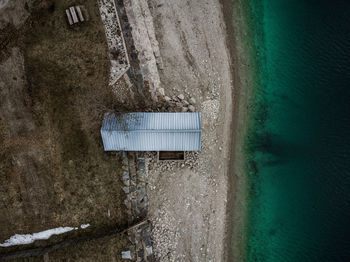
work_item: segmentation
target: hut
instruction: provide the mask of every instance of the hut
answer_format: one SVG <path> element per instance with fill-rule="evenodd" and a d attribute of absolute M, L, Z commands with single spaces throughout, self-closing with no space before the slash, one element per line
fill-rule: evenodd
<path fill-rule="evenodd" d="M 201 147 L 201 137 L 202 133 L 201 126 L 201 118 L 199 112 L 171 113 L 159 113 L 130 113 L 118 115 L 109 113 L 105 114 L 101 129 L 101 134 L 105 151 L 149 151 L 168 152 L 163 155 L 170 157 L 170 152 L 174 152 L 176 155 L 182 157 L 180 152 L 189 151 L 200 151 Z"/>

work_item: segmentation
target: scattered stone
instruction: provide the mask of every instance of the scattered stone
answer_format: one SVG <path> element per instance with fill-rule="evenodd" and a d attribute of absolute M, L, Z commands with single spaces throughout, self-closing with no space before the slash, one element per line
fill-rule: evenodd
<path fill-rule="evenodd" d="M 161 95 L 164 96 L 165 96 L 165 93 L 164 88 L 159 88 L 158 90 Z"/>
<path fill-rule="evenodd" d="M 189 102 L 185 100 L 183 100 L 182 103 L 187 106 L 189 105 Z"/>
<path fill-rule="evenodd" d="M 128 152 L 130 153 L 123 154 L 123 158 L 125 166 L 123 166 L 124 171 L 122 176 L 124 184 L 128 184 L 122 187 L 126 194 L 126 198 L 124 201 L 126 208 L 126 212 L 128 216 L 128 220 L 130 224 L 136 221 L 147 217 L 148 203 L 146 187 L 146 181 L 148 166 L 145 165 L 145 158 L 144 154 L 139 152 L 138 154 Z M 132 230 L 128 231 L 129 238 L 133 245 L 129 246 L 129 251 L 123 251 L 123 259 L 142 261 L 153 261 L 152 241 L 150 237 L 150 231 L 151 233 L 149 222 L 143 224 Z M 147 259 L 145 256 L 146 253 Z"/>
<path fill-rule="evenodd" d="M 182 103 L 178 102 L 176 102 L 176 107 L 181 108 L 182 108 Z"/>
<path fill-rule="evenodd" d="M 191 105 L 190 106 L 189 104 L 188 109 L 190 112 L 195 112 L 195 107 Z"/>
<path fill-rule="evenodd" d="M 152 246 L 148 246 L 150 247 L 146 247 L 146 256 L 148 256 L 152 254 L 153 253 Z"/>
<path fill-rule="evenodd" d="M 127 187 L 131 186 L 130 185 L 130 180 L 128 179 L 126 180 L 124 180 L 124 185 Z"/>
<path fill-rule="evenodd" d="M 196 100 L 194 98 L 190 98 L 189 102 L 191 103 L 189 104 L 196 104 Z"/>
<path fill-rule="evenodd" d="M 122 259 L 127 259 L 131 260 L 132 259 L 131 254 L 131 252 L 129 251 L 122 251 Z"/>
<path fill-rule="evenodd" d="M 123 174 L 123 178 L 124 180 L 128 180 L 129 178 L 129 172 L 128 171 L 124 171 Z"/>
<path fill-rule="evenodd" d="M 165 101 L 169 102 L 171 99 L 170 97 L 166 96 L 164 97 Z"/>
<path fill-rule="evenodd" d="M 179 94 L 181 95 L 178 95 L 178 97 L 180 100 L 184 100 L 184 98 L 185 98 L 183 94 Z"/>
<path fill-rule="evenodd" d="M 187 112 L 188 110 L 188 108 L 186 107 L 182 107 L 182 112 Z"/>
<path fill-rule="evenodd" d="M 119 34 L 115 32 L 121 32 L 121 27 L 116 7 L 113 1 L 108 1 L 98 0 L 99 9 L 103 25 L 104 25 L 107 43 L 109 50 L 109 56 L 111 64 L 109 80 L 110 85 L 115 84 L 118 79 L 130 68 L 130 64 L 123 35 L 122 33 Z"/>

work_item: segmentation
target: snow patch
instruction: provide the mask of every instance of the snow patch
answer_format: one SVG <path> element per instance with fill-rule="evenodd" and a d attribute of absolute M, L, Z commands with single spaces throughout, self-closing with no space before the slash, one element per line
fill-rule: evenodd
<path fill-rule="evenodd" d="M 80 226 L 82 230 L 83 229 L 84 229 L 90 226 L 90 224 L 83 224 Z"/>
<path fill-rule="evenodd" d="M 5 243 L 0 244 L 0 247 L 7 247 L 11 246 L 18 245 L 30 244 L 37 240 L 45 240 L 49 239 L 52 235 L 57 235 L 65 233 L 70 231 L 79 229 L 80 228 L 78 227 L 59 227 L 57 228 L 51 229 L 31 234 L 16 234 L 12 236 L 4 242 Z M 79 227 L 82 229 L 84 229 L 90 226 L 90 224 L 83 224 Z"/>
<path fill-rule="evenodd" d="M 56 235 L 71 231 L 76 229 L 78 228 L 68 227 L 58 227 L 60 228 L 51 229 L 36 233 L 32 234 L 16 234 L 11 237 L 11 238 L 6 240 L 5 243 L 0 244 L 0 247 L 6 247 L 16 245 L 28 244 L 32 243 L 36 240 L 44 240 L 49 239 L 52 235 Z"/>

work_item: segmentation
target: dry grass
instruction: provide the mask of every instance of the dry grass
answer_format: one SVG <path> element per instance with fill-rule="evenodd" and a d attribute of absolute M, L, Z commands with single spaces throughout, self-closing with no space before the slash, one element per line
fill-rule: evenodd
<path fill-rule="evenodd" d="M 121 254 L 120 250 L 128 250 L 128 245 L 130 244 L 125 236 L 126 235 L 122 235 L 93 241 L 86 242 L 82 244 L 75 246 L 72 248 L 66 248 L 55 251 L 50 254 L 50 261 L 61 261 L 64 259 L 70 259 L 70 261 L 89 262 L 87 261 L 95 262 L 99 261 L 103 262 L 112 261 L 116 262 L 121 261 L 126 261 L 121 259 Z"/>
<path fill-rule="evenodd" d="M 9 96 L 8 100 L 15 99 L 24 104 L 24 108 L 29 112 L 30 118 L 26 117 L 26 121 L 31 121 L 35 128 L 14 133 L 10 127 L 14 122 L 25 121 L 10 113 L 0 113 L 0 223 L 0 242 L 17 233 L 29 233 L 60 226 L 75 226 L 88 222 L 92 226 L 86 230 L 87 234 L 106 232 L 126 223 L 123 202 L 125 196 L 121 186 L 121 160 L 119 154 L 108 154 L 103 151 L 98 125 L 103 111 L 109 108 L 124 111 L 113 97 L 112 90 L 108 88 L 109 61 L 106 43 L 96 0 L 79 1 L 61 0 L 59 1 L 38 1 L 33 16 L 26 25 L 25 33 L 21 36 L 20 46 L 23 52 L 28 83 L 22 87 L 20 96 L 16 97 Z M 77 27 L 69 28 L 63 11 L 71 4 L 84 4 L 90 15 L 89 21 Z M 68 255 L 64 252 L 57 252 L 56 257 Z M 59 240 L 67 236 L 53 237 L 52 241 Z M 70 251 L 83 256 L 83 251 Z M 18 249 L 10 248 L 5 251 Z M 110 209 L 110 216 L 106 215 Z M 75 236 L 82 233 L 78 231 Z M 44 244 L 38 243 L 31 246 Z"/>
<path fill-rule="evenodd" d="M 30 257 L 18 259 L 14 259 L 10 261 L 25 262 L 59 261 L 98 262 L 107 262 L 111 261 L 116 262 L 122 262 L 121 254 L 121 250 L 128 250 L 130 242 L 127 239 L 125 234 L 121 235 L 113 236 L 91 241 L 84 242 L 70 247 L 63 248 L 53 251 L 46 255 L 42 256 Z M 45 257 L 47 258 L 50 260 L 45 260 Z"/>

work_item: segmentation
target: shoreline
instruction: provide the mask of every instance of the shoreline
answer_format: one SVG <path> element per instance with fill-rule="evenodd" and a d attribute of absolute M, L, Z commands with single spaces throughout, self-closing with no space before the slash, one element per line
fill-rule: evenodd
<path fill-rule="evenodd" d="M 233 104 L 232 108 L 231 117 L 230 147 L 230 157 L 227 164 L 228 168 L 227 178 L 228 180 L 227 201 L 226 212 L 226 221 L 225 225 L 226 229 L 226 233 L 224 243 L 224 261 L 233 261 L 237 260 L 233 250 L 233 246 L 237 240 L 232 239 L 234 230 L 233 228 L 235 223 L 232 221 L 234 216 L 238 211 L 236 202 L 238 195 L 236 184 L 238 180 L 234 178 L 234 167 L 236 152 L 235 148 L 237 135 L 237 128 L 234 127 L 238 122 L 238 118 L 239 112 L 238 112 L 240 100 L 240 92 L 241 86 L 239 85 L 238 64 L 237 62 L 238 58 L 235 35 L 235 30 L 232 19 L 234 13 L 232 0 L 220 0 L 222 7 L 222 11 L 226 28 L 226 45 L 229 50 L 231 61 L 230 68 L 231 66 L 231 73 L 234 85 L 232 96 L 232 100 Z"/>
<path fill-rule="evenodd" d="M 348 123 L 344 120 L 349 113 L 345 98 L 346 80 L 344 73 L 348 67 L 347 59 L 342 60 L 346 54 L 344 32 L 348 29 L 332 30 L 344 24 L 346 18 L 340 13 L 334 12 L 325 19 L 318 19 L 330 8 L 335 5 L 324 2 L 316 11 L 312 6 L 284 5 L 277 1 L 240 1 L 235 3 L 245 2 L 246 22 L 239 29 L 249 26 L 247 36 L 237 34 L 239 38 L 252 41 L 246 45 L 247 57 L 240 57 L 252 60 L 250 69 L 242 69 L 244 75 L 254 81 L 239 86 L 243 92 L 249 92 L 246 97 L 241 93 L 240 98 L 248 103 L 244 154 L 245 160 L 245 178 L 247 185 L 246 212 L 242 229 L 247 241 L 243 249 L 246 261 L 264 260 L 279 261 L 283 258 L 290 261 L 301 261 L 310 259 L 332 261 L 349 255 L 343 250 L 347 240 L 345 236 L 338 239 L 335 252 L 332 244 L 324 248 L 330 238 L 344 231 L 342 221 L 346 207 L 347 199 L 337 194 L 333 198 L 329 192 L 346 192 L 346 184 L 343 176 L 348 164 L 345 155 L 341 157 L 334 153 L 344 150 L 346 134 L 342 132 Z M 312 64 L 313 71 L 302 66 L 316 59 L 320 53 L 333 59 Z M 327 178 L 331 172 L 334 177 L 330 183 Z M 346 7 L 341 4 L 335 8 L 339 11 Z M 233 160 L 239 162 L 239 156 L 235 155 Z M 341 48 L 329 49 L 329 45 Z M 234 212 L 240 212 L 236 204 Z M 313 27 L 307 27 L 312 20 Z M 328 43 L 327 47 L 318 43 Z M 231 244 L 239 244 L 232 239 Z M 339 91 L 343 99 L 338 98 Z M 239 112 L 242 116 L 245 110 Z M 333 102 L 338 106 L 331 106 Z M 235 224 L 233 230 L 239 226 Z M 292 246 L 291 252 L 287 250 Z M 296 24 L 296 19 L 301 22 Z M 296 191 L 300 192 L 295 196 Z"/>
<path fill-rule="evenodd" d="M 231 67 L 234 84 L 233 102 L 232 123 L 231 157 L 229 165 L 229 175 L 228 173 L 229 188 L 227 195 L 228 204 L 227 207 L 227 220 L 226 224 L 227 232 L 225 243 L 225 261 L 244 261 L 246 257 L 247 233 L 249 222 L 249 209 L 250 201 L 248 197 L 250 180 L 249 182 L 246 143 L 246 137 L 250 129 L 253 122 L 253 110 L 251 110 L 251 106 L 254 101 L 254 86 L 256 70 L 254 58 L 251 51 L 255 49 L 255 43 L 251 33 L 256 29 L 249 27 L 250 23 L 250 7 L 239 1 L 238 3 L 231 0 L 220 0 L 222 5 L 224 18 L 226 26 L 226 42 L 231 54 L 232 63 Z"/>

